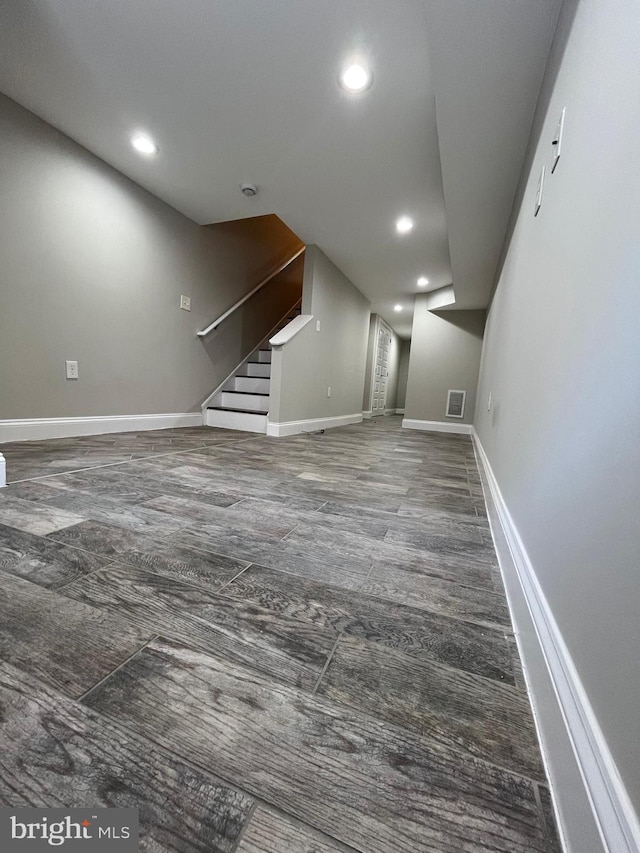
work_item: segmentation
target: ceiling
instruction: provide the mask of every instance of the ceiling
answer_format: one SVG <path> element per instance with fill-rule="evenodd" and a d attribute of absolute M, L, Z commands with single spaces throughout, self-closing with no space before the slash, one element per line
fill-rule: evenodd
<path fill-rule="evenodd" d="M 4 0 L 0 10 L 0 89 L 201 225 L 274 212 L 307 243 L 317 243 L 403 337 L 409 337 L 417 277 L 428 276 L 430 291 L 453 283 L 457 309 L 487 306 L 561 0 L 208 0 Z M 338 85 L 339 71 L 353 57 L 366 62 L 374 73 L 373 85 L 364 93 L 348 95 Z M 161 147 L 156 158 L 143 159 L 129 145 L 135 130 L 147 131 Z M 397 235 L 393 222 L 404 213 L 416 222 L 411 234 Z M 248 180 L 260 188 L 255 199 L 244 198 L 238 186 Z"/>

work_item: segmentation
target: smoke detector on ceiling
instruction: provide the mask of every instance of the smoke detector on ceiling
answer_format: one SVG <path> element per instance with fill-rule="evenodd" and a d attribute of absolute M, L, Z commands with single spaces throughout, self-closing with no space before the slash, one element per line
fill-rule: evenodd
<path fill-rule="evenodd" d="M 256 196 L 258 191 L 257 187 L 253 184 L 249 183 L 243 183 L 240 188 L 243 194 L 248 197 L 252 197 Z"/>

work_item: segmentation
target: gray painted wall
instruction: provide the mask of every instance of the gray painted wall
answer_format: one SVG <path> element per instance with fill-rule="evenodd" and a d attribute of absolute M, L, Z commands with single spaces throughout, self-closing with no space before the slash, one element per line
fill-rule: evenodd
<path fill-rule="evenodd" d="M 541 131 L 523 189 L 522 201 L 489 315 L 484 345 L 475 424 L 502 492 L 635 807 L 640 808 L 640 738 L 638 734 L 640 699 L 640 524 L 640 344 L 640 198 L 638 64 L 640 37 L 640 16 L 637 0 L 583 0 L 565 5 L 559 31 L 570 29 L 566 43 L 554 51 L 539 127 Z M 567 109 L 562 156 L 555 173 L 547 176 L 540 215 L 533 217 L 535 189 L 542 164 L 551 165 L 553 132 L 563 107 Z M 494 402 L 491 413 L 485 408 L 489 391 Z"/>
<path fill-rule="evenodd" d="M 486 312 L 477 310 L 430 312 L 426 308 L 428 293 L 416 297 L 413 322 L 404 416 L 408 419 L 470 424 L 473 418 L 477 382 Z M 447 392 L 451 390 L 467 390 L 465 413 L 464 419 L 446 417 Z"/>
<path fill-rule="evenodd" d="M 361 413 L 370 313 L 370 303 L 316 245 L 306 248 L 302 306 L 303 314 L 312 314 L 314 318 L 292 341 L 273 354 L 270 421 L 282 422 L 349 415 Z M 320 333 L 316 331 L 316 321 L 321 323 Z M 331 397 L 326 396 L 330 385 Z"/>
<path fill-rule="evenodd" d="M 409 364 L 411 345 L 411 340 L 400 340 L 400 352 L 398 372 L 398 381 L 397 408 L 401 409 L 405 408 Z"/>
<path fill-rule="evenodd" d="M 0 345 L 0 419 L 183 412 L 198 411 L 200 404 L 243 357 L 223 343 L 231 326 L 202 343 L 195 334 L 229 307 L 275 265 L 268 243 L 260 245 L 251 229 L 236 223 L 200 228 L 20 106 L 0 94 Z M 264 305 L 255 305 L 234 320 L 234 330 L 243 336 L 247 351 L 269 330 L 256 328 L 256 314 L 264 315 Z M 286 275 L 272 291 L 271 314 L 283 314 L 294 288 Z M 79 360 L 79 381 L 65 380 L 65 359 Z M 179 309 L 180 293 L 191 297 L 191 313 Z"/>

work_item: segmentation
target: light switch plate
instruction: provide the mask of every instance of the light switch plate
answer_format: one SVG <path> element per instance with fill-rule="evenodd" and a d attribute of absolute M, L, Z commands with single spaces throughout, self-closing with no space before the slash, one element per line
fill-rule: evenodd
<path fill-rule="evenodd" d="M 316 331 L 319 332 L 320 332 L 321 328 L 321 322 L 322 321 L 318 320 L 316 322 Z"/>
<path fill-rule="evenodd" d="M 537 216 L 541 206 L 542 202 L 545 175 L 546 173 L 546 166 L 543 165 L 540 174 L 536 195 L 535 207 L 534 216 Z"/>
<path fill-rule="evenodd" d="M 180 309 L 187 311 L 191 311 L 191 298 L 185 295 L 181 295 L 180 300 Z"/>
<path fill-rule="evenodd" d="M 552 143 L 554 149 L 552 166 L 551 171 L 552 175 L 554 173 L 560 158 L 563 135 L 566 108 L 564 108 L 561 113 L 560 117 Z"/>
<path fill-rule="evenodd" d="M 79 377 L 78 365 L 78 361 L 66 360 L 65 364 L 66 366 L 66 378 L 68 379 L 77 380 Z"/>

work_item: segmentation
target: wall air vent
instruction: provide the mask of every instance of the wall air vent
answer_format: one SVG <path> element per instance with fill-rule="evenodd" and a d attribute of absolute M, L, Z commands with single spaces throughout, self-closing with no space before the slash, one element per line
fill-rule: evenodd
<path fill-rule="evenodd" d="M 460 390 L 449 390 L 447 399 L 446 416 L 448 417 L 463 418 L 464 414 L 465 401 L 466 397 L 466 391 Z"/>

